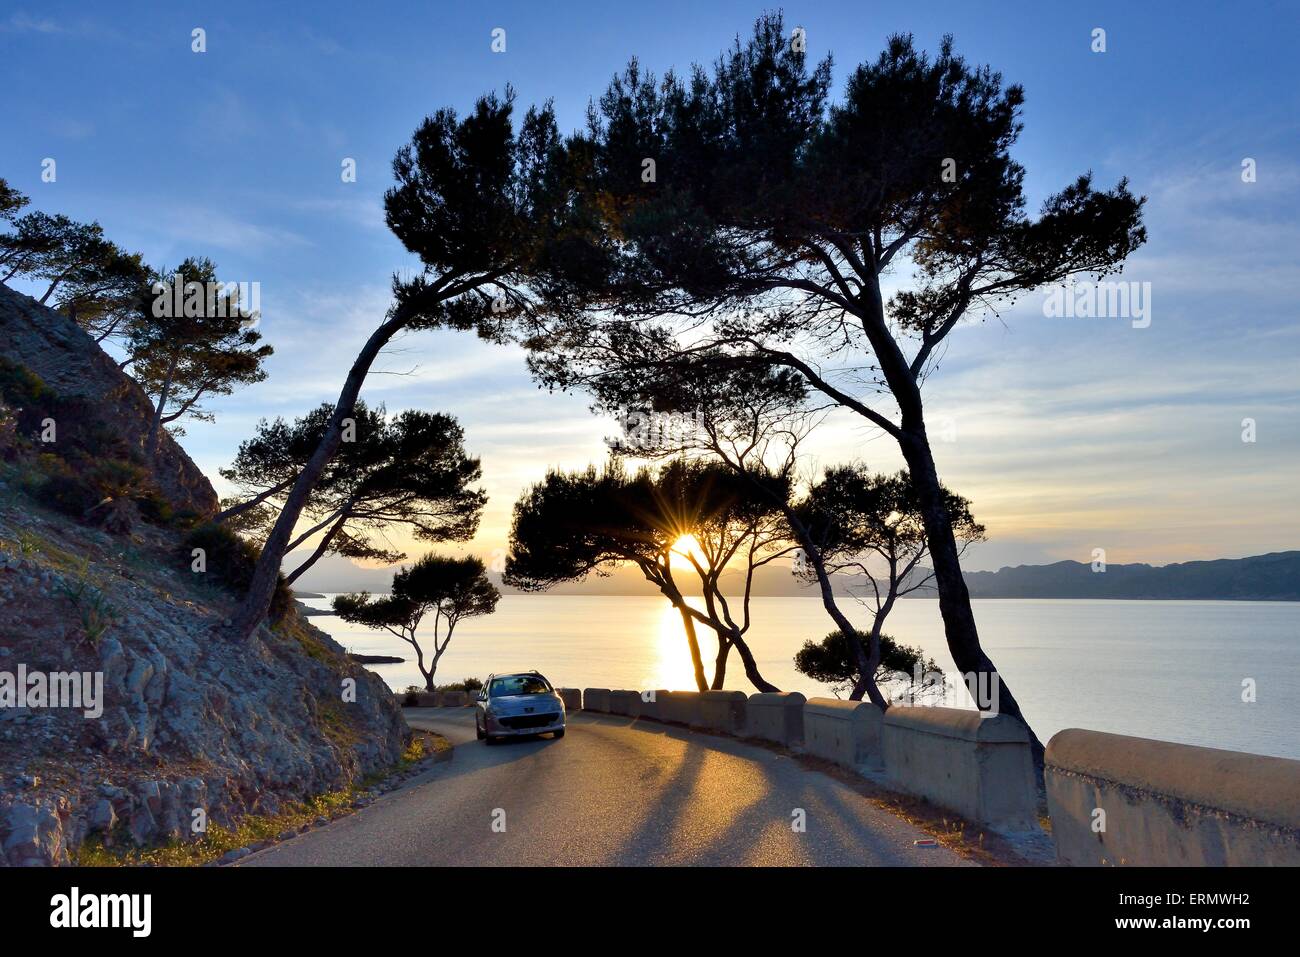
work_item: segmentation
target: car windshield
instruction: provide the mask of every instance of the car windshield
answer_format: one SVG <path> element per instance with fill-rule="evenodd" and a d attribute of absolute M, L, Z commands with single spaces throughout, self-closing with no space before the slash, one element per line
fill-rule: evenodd
<path fill-rule="evenodd" d="M 497 678 L 492 681 L 489 696 L 496 697 L 518 695 L 541 694 L 549 693 L 550 689 L 547 683 L 541 677 L 525 675 L 516 675 Z"/>

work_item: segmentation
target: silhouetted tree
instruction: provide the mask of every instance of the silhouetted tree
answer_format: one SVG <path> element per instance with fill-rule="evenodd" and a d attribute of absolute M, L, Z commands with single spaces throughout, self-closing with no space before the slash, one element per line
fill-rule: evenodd
<path fill-rule="evenodd" d="M 397 183 L 385 196 L 387 223 L 408 250 L 421 258 L 422 272 L 411 279 L 394 279 L 394 303 L 357 357 L 345 381 L 321 441 L 296 478 L 265 545 L 252 586 L 231 625 L 234 636 L 249 637 L 265 616 L 279 566 L 310 494 L 339 447 L 344 419 L 351 417 L 358 395 L 377 353 L 400 331 L 444 328 L 477 331 L 486 338 L 500 338 L 505 322 L 530 309 L 534 296 L 525 284 L 556 226 L 557 213 L 565 208 L 564 156 L 551 108 L 529 110 L 516 134 L 512 127 L 513 92 L 508 89 L 504 99 L 483 96 L 465 119 L 446 108 L 427 118 L 393 160 Z"/>
<path fill-rule="evenodd" d="M 753 622 L 751 611 L 755 571 L 798 550 L 782 517 L 780 503 L 788 498 L 791 488 L 784 477 L 769 475 L 742 476 L 720 464 L 700 460 L 676 459 L 664 466 L 656 477 L 659 500 L 670 504 L 670 516 L 691 516 L 687 527 L 697 547 L 682 553 L 699 581 L 704 608 L 697 616 L 714 630 L 719 644 L 711 688 L 719 690 L 724 686 L 728 657 L 733 647 L 739 654 L 747 677 L 761 693 L 780 690 L 762 676 L 745 637 Z"/>
<path fill-rule="evenodd" d="M 124 341 L 129 340 L 150 300 L 150 287 L 155 277 L 140 254 L 129 254 L 114 245 L 103 258 L 73 272 L 64 282 L 54 301 L 55 308 L 72 318 L 99 344 L 113 340 Z M 132 361 L 129 357 L 119 365 L 127 365 Z"/>
<path fill-rule="evenodd" d="M 13 230 L 0 236 L 0 267 L 7 270 L 1 281 L 6 282 L 17 276 L 50 282 L 40 300 L 45 303 L 65 277 L 77 269 L 105 258 L 111 250 L 111 244 L 103 238 L 102 229 L 97 223 L 87 224 L 78 223 L 61 214 L 51 215 L 37 210 L 13 219 Z"/>
<path fill-rule="evenodd" d="M 858 674 L 873 674 L 862 638 L 840 606 L 829 569 L 790 492 L 797 484 L 801 445 L 821 420 L 823 410 L 809 403 L 809 388 L 797 374 L 748 362 L 717 350 L 701 350 L 667 365 L 644 353 L 646 361 L 630 360 L 615 374 L 594 378 L 588 386 L 596 399 L 594 410 L 619 417 L 624 432 L 610 441 L 619 455 L 652 459 L 681 456 L 700 457 L 716 461 L 747 480 L 783 514 L 791 541 L 799 545 L 799 563 L 806 578 L 817 582 L 821 604 L 843 634 L 847 634 L 850 650 L 857 656 Z M 878 707 L 885 709 L 888 702 L 870 681 L 864 689 Z"/>
<path fill-rule="evenodd" d="M 29 203 L 29 198 L 9 185 L 5 179 L 0 178 L 0 220 L 12 222 L 19 211 Z M 0 259 L 0 265 L 4 261 Z"/>
<path fill-rule="evenodd" d="M 617 565 L 632 564 L 671 602 L 681 615 L 698 690 L 708 689 L 692 611 L 674 577 L 673 548 L 682 531 L 657 519 L 661 512 L 651 474 L 644 472 L 630 476 L 613 464 L 599 472 L 594 466 L 580 472 L 549 471 L 543 481 L 530 487 L 515 505 L 504 582 L 527 591 L 540 591 L 562 582 L 583 580 L 590 574 L 606 575 Z"/>
<path fill-rule="evenodd" d="M 499 592 L 487 577 L 483 562 L 476 557 L 454 558 L 428 554 L 394 575 L 391 592 L 388 596 L 374 596 L 364 593 L 336 596 L 332 603 L 335 613 L 348 622 L 388 631 L 412 646 L 417 655 L 417 666 L 425 680 L 426 690 L 432 691 L 439 661 L 449 645 L 456 627 L 464 619 L 493 613 L 500 598 Z M 427 666 L 419 628 L 431 614 L 432 626 L 426 638 L 430 656 Z"/>
<path fill-rule="evenodd" d="M 682 461 L 670 463 L 656 474 L 645 468 L 630 476 L 617 466 L 574 473 L 551 472 L 516 503 L 505 575 L 506 583 L 528 590 L 540 590 L 564 581 L 576 581 L 624 563 L 633 564 L 678 609 L 683 621 L 698 689 L 722 688 L 730 649 L 737 649 L 751 683 L 763 691 L 778 690 L 762 676 L 744 637 L 752 622 L 749 611 L 754 570 L 791 551 L 769 501 L 723 468 Z M 697 622 L 715 631 L 719 644 L 712 683 L 706 678 L 695 628 Z M 704 608 L 688 603 L 674 567 L 674 556 L 700 583 Z M 721 576 L 729 569 L 740 576 L 740 608 L 735 612 L 725 591 L 730 582 Z M 699 554 L 681 548 L 680 541 L 689 534 L 698 543 Z"/>
<path fill-rule="evenodd" d="M 568 388 L 623 371 L 625 356 L 656 352 L 661 366 L 708 349 L 800 375 L 810 388 L 888 434 L 899 446 L 921 503 L 949 649 L 959 670 L 987 677 L 997 669 L 981 646 L 924 418 L 921 387 L 947 337 L 965 317 L 985 314 L 1025 292 L 1081 274 L 1113 272 L 1145 239 L 1139 200 L 1124 183 L 1099 192 L 1086 174 L 1046 201 L 1036 218 L 1026 214 L 1021 169 L 1009 153 L 1021 130 L 1022 89 L 958 57 L 947 37 L 933 58 L 915 49 L 909 36 L 893 36 L 878 59 L 851 71 L 839 102 L 830 102 L 830 60 L 809 69 L 800 46 L 791 43 L 779 13 L 759 19 L 751 38 L 728 51 L 710 72 L 696 68 L 686 80 L 671 74 L 658 84 L 633 61 L 593 107 L 588 131 L 570 147 L 587 175 L 575 202 L 587 213 L 586 251 L 568 277 L 571 288 L 543 322 L 533 315 L 526 334 L 534 368 L 546 384 Z M 907 263 L 908 287 L 886 301 L 881 276 Z M 862 400 L 858 373 L 888 396 L 897 413 Z M 1024 717 L 1006 680 L 993 708 Z M 655 161 L 654 177 L 643 177 L 646 158 Z"/>
<path fill-rule="evenodd" d="M 381 541 L 393 527 L 407 527 L 416 539 L 429 542 L 468 541 L 477 529 L 487 495 L 472 485 L 481 478 L 480 461 L 465 454 L 463 429 L 452 416 L 408 410 L 389 418 L 382 407 L 373 411 L 358 400 L 343 443 L 318 482 L 303 512 L 314 523 L 287 546 L 287 553 L 320 534 L 313 552 L 288 575 L 290 585 L 327 552 L 393 564 L 407 557 Z M 239 530 L 263 537 L 273 524 L 284 495 L 325 434 L 334 407 L 326 403 L 290 424 L 281 418 L 260 422 L 254 436 L 241 444 L 231 467 L 220 471 L 223 477 L 240 487 L 240 501 L 225 508 L 217 521 L 237 520 L 255 512 L 254 519 L 236 522 Z"/>
<path fill-rule="evenodd" d="M 804 578 L 813 579 L 824 573 L 856 576 L 867 593 L 856 596 L 870 607 L 873 622 L 865 634 L 866 664 L 856 663 L 860 681 L 850 690 L 850 700 L 859 700 L 866 694 L 879 706 L 885 705 L 873 680 L 886 652 L 882 645 L 883 626 L 898 599 L 933 584 L 934 570 L 921 564 L 929 552 L 919 496 L 905 471 L 894 475 L 873 474 L 863 465 L 829 467 L 794 508 L 819 561 L 820 570 L 805 561 L 801 570 Z M 984 528 L 973 519 L 967 500 L 944 489 L 944 504 L 962 553 L 972 543 L 984 540 Z"/>
<path fill-rule="evenodd" d="M 231 394 L 236 386 L 260 382 L 267 377 L 261 363 L 274 352 L 270 345 L 263 345 L 235 291 L 228 291 L 217 281 L 215 264 L 206 258 L 185 260 L 175 271 L 162 273 L 153 287 L 155 295 L 141 305 L 141 311 L 130 331 L 128 350 L 131 356 L 131 373 L 153 402 L 156 410 L 144 445 L 147 457 L 155 456 L 161 429 L 186 416 L 205 422 L 213 419 L 201 403 L 211 397 Z M 178 283 L 185 292 L 178 309 L 173 293 Z"/>
<path fill-rule="evenodd" d="M 152 275 L 139 254 L 130 254 L 103 237 L 99 224 L 78 224 L 65 216 L 33 212 L 20 217 L 16 214 L 28 204 L 28 198 L 0 179 L 0 219 L 14 224 L 14 231 L 0 235 L 0 270 L 4 270 L 4 282 L 18 275 L 51 281 L 40 301 L 46 304 L 53 295 L 55 308 L 70 316 L 100 344 L 111 338 L 124 338 L 147 296 Z"/>
<path fill-rule="evenodd" d="M 924 692 L 926 685 L 917 686 L 916 673 L 920 671 L 937 680 L 942 676 L 942 670 L 933 657 L 927 658 L 920 647 L 900 644 L 885 633 L 878 636 L 879 656 L 872 673 L 865 677 L 861 672 L 851 643 L 838 628 L 820 642 L 806 641 L 794 658 L 796 670 L 814 680 L 832 685 L 836 695 L 849 693 L 868 684 L 878 687 L 901 683 L 914 694 Z M 855 637 L 858 644 L 864 643 L 862 635 Z"/>

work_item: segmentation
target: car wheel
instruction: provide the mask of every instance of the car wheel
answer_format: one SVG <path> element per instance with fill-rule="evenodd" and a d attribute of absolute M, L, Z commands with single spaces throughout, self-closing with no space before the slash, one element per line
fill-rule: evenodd
<path fill-rule="evenodd" d="M 485 732 L 479 725 L 476 720 L 476 736 L 478 740 L 483 740 L 486 736 Z"/>
<path fill-rule="evenodd" d="M 557 730 L 553 733 L 554 739 L 559 739 L 563 737 L 566 729 L 562 728 Z"/>

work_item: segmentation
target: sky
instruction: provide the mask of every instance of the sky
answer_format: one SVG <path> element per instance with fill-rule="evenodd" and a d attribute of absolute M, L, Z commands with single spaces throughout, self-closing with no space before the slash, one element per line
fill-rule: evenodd
<path fill-rule="evenodd" d="M 1146 319 L 1048 317 L 1042 294 L 956 332 L 924 391 L 942 479 L 971 500 L 991 539 L 969 555 L 972 570 L 1063 559 L 1164 562 L 1240 556 L 1300 547 L 1300 215 L 1300 86 L 1295 56 L 1300 20 L 1296 4 L 1106 3 L 859 3 L 786 4 L 786 26 L 803 28 L 811 58 L 833 53 L 836 91 L 853 65 L 876 56 L 889 33 L 911 32 L 926 49 L 953 33 L 958 52 L 1025 86 L 1024 133 L 1012 153 L 1025 167 L 1030 208 L 1089 168 L 1104 187 L 1124 176 L 1145 196 L 1149 239 L 1119 278 L 1150 286 Z M 522 104 L 554 100 L 562 130 L 581 126 L 586 106 L 633 54 L 655 73 L 713 59 L 766 8 L 756 3 L 311 3 L 9 3 L 0 4 L 0 174 L 43 210 L 101 222 L 108 237 L 159 266 L 206 254 L 226 280 L 260 283 L 263 335 L 275 349 L 266 381 L 211 404 L 217 421 L 191 424 L 181 442 L 211 478 L 263 417 L 294 416 L 335 398 L 352 359 L 387 307 L 390 276 L 418 266 L 383 225 L 382 194 L 391 183 L 390 159 L 425 116 L 447 105 L 464 112 L 483 93 L 514 85 Z M 449 412 L 464 424 L 469 451 L 481 457 L 490 502 L 472 549 L 488 558 L 503 553 L 512 503 L 550 467 L 576 468 L 603 459 L 614 423 L 591 416 L 584 396 L 547 394 L 531 382 L 519 349 L 484 344 L 470 334 L 441 332 L 406 335 L 382 355 L 362 394 L 371 404 Z M 902 464 L 889 439 L 845 415 L 829 419 L 810 446 L 809 468 L 853 459 L 887 471 Z M 206 31 L 206 53 L 192 51 L 194 29 Z M 344 159 L 356 161 L 356 183 L 341 178 Z M 46 158 L 55 159 L 56 181 L 41 181 Z M 497 28 L 505 31 L 505 52 L 491 50 Z M 1105 52 L 1093 52 L 1097 29 L 1105 30 Z M 1254 442 L 1243 441 L 1243 420 L 1253 421 Z"/>

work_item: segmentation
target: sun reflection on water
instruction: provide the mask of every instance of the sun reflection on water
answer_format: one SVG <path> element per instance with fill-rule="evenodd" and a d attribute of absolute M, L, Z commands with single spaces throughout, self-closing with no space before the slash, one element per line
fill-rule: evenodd
<path fill-rule="evenodd" d="M 673 606 L 665 603 L 659 614 L 653 674 L 646 676 L 645 688 L 671 690 L 694 690 L 696 686 L 689 648 L 680 612 Z M 717 644 L 712 632 L 697 623 L 696 632 L 707 677 L 711 677 L 714 657 L 717 650 Z"/>

